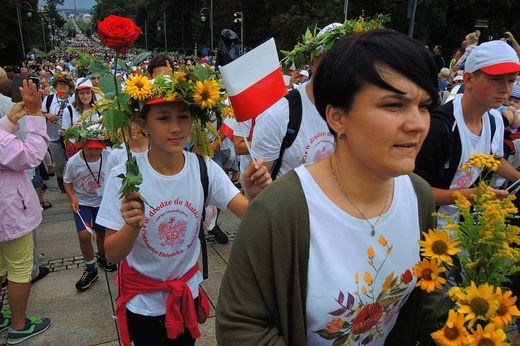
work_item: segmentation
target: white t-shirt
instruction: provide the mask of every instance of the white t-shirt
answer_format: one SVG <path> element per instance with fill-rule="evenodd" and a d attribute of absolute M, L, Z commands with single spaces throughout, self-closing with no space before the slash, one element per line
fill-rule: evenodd
<path fill-rule="evenodd" d="M 107 177 L 109 176 L 110 172 L 114 167 L 127 161 L 126 145 L 123 143 L 122 145 L 121 143 L 121 148 L 116 148 L 112 149 L 109 156 L 108 157 L 106 166 L 104 168 Z M 133 156 L 139 155 L 143 153 L 145 152 L 136 153 L 131 150 L 132 157 Z"/>
<path fill-rule="evenodd" d="M 161 281 L 173 280 L 181 277 L 197 263 L 200 251 L 198 235 L 204 200 L 198 160 L 195 154 L 184 152 L 185 164 L 180 172 L 171 176 L 165 176 L 155 171 L 150 164 L 147 154 L 135 156 L 143 177 L 143 182 L 140 186 L 140 193 L 154 209 L 145 204 L 145 222 L 130 253 L 126 258 L 130 266 L 147 277 Z M 117 195 L 122 179 L 115 177 L 119 174 L 125 172 L 125 164 L 120 164 L 111 170 L 104 196 L 96 221 L 98 224 L 117 231 L 125 224 L 120 211 L 121 200 Z M 205 158 L 209 180 L 207 205 L 214 205 L 221 209 L 226 209 L 231 199 L 239 193 L 226 174 L 214 161 Z M 150 316 L 165 315 L 168 292 L 160 291 L 137 295 L 127 303 L 127 308 L 134 313 Z M 203 280 L 200 271 L 187 282 L 195 299 L 198 295 L 198 285 Z"/>
<path fill-rule="evenodd" d="M 70 107 L 66 107 L 63 112 L 62 125 L 62 129 L 66 129 L 73 125 L 78 124 L 78 120 L 79 120 L 82 114 L 81 114 L 71 105 Z M 90 115 L 90 117 L 85 121 L 94 121 L 98 120 L 99 116 L 96 112 Z M 68 108 L 72 109 L 73 114 L 71 118 L 71 116 Z"/>
<path fill-rule="evenodd" d="M 46 97 L 45 97 L 42 103 L 42 113 L 50 113 L 58 117 L 57 123 L 53 123 L 47 120 L 47 134 L 51 141 L 56 141 L 60 140 L 63 118 L 63 113 L 68 105 L 70 105 L 70 96 L 63 100 L 58 98 L 56 94 L 52 94 Z M 52 97 L 52 101 L 50 105 L 49 109 L 47 109 L 47 99 Z"/>
<path fill-rule="evenodd" d="M 334 148 L 334 140 L 333 136 L 329 131 L 326 121 L 322 119 L 315 106 L 310 100 L 306 92 L 306 88 L 303 86 L 298 89 L 302 99 L 302 118 L 301 125 L 296 138 L 292 145 L 285 151 L 280 169 L 278 173 L 277 178 L 294 168 L 302 164 L 311 164 L 332 155 Z M 254 135 L 252 142 L 252 149 L 255 157 L 263 157 L 266 162 L 276 161 L 279 156 L 282 141 L 286 134 L 289 121 L 289 106 L 286 98 L 282 98 L 256 119 Z"/>
<path fill-rule="evenodd" d="M 81 151 L 72 156 L 67 162 L 63 178 L 65 183 L 71 183 L 73 186 L 74 193 L 80 205 L 96 207 L 100 206 L 105 185 L 105 172 L 103 165 L 106 164 L 109 154 L 105 149 L 101 153 L 101 158 L 95 162 L 86 162 L 80 155 Z"/>
<path fill-rule="evenodd" d="M 336 340 L 328 340 L 319 335 L 318 331 L 326 331 L 328 325 L 349 323 L 351 327 L 348 340 L 357 345 L 373 336 L 369 345 L 382 345 L 395 324 L 399 312 L 415 286 L 416 280 L 412 274 L 412 268 L 419 260 L 420 248 L 418 242 L 420 234 L 417 197 L 412 183 L 408 175 L 395 177 L 394 195 L 390 209 L 377 221 L 375 237 L 370 235 L 371 227 L 366 220 L 353 217 L 341 209 L 326 196 L 305 167 L 301 166 L 295 169 L 301 181 L 309 209 L 310 233 L 310 241 L 306 307 L 307 335 L 308 345 L 331 345 Z M 369 220 L 373 225 L 377 218 Z M 361 342 L 353 342 L 357 336 Z M 373 258 L 368 257 L 372 250 Z"/>
<path fill-rule="evenodd" d="M 245 134 L 247 138 L 252 138 L 252 133 L 251 128 L 252 124 L 252 120 L 246 120 L 248 121 L 241 122 L 237 122 L 234 129 L 234 136 L 244 137 L 243 136 L 243 134 Z M 240 167 L 240 171 L 242 175 L 243 173 L 247 167 L 251 158 L 250 155 L 238 155 L 239 159 Z"/>
<path fill-rule="evenodd" d="M 458 95 L 453 99 L 454 115 L 460 136 L 462 147 L 460 162 L 452 182 L 450 186 L 450 190 L 468 189 L 478 180 L 478 172 L 476 168 L 470 169 L 463 172 L 460 169 L 463 164 L 469 161 L 469 155 L 477 153 L 492 154 L 496 157 L 503 158 L 504 126 L 500 113 L 493 109 L 488 112 L 495 118 L 496 127 L 493 138 L 491 140 L 491 126 L 488 114 L 484 114 L 482 118 L 483 126 L 480 137 L 474 134 L 467 127 L 463 117 L 461 102 L 462 95 Z M 456 215 L 459 210 L 456 205 L 445 205 L 440 207 L 438 211 L 447 215 L 457 222 L 460 218 Z M 443 218 L 438 218 L 438 227 L 445 226 L 446 222 Z"/>

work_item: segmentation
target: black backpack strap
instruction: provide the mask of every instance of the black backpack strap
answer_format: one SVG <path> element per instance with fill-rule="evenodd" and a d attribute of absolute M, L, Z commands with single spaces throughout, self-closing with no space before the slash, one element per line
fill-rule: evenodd
<path fill-rule="evenodd" d="M 487 113 L 489 117 L 491 130 L 491 144 L 493 140 L 493 139 L 496 129 L 496 122 L 494 116 L 488 111 Z M 490 154 L 492 154 L 491 152 Z"/>
<path fill-rule="evenodd" d="M 199 233 L 199 238 L 201 245 L 202 265 L 203 269 L 202 271 L 203 275 L 203 279 L 208 279 L 208 256 L 207 247 L 204 229 L 203 224 L 205 217 L 205 210 L 208 193 L 209 180 L 208 177 L 207 167 L 203 157 L 197 153 L 197 157 L 199 162 L 200 175 L 201 183 L 203 188 L 204 196 L 204 204 L 201 219 Z"/>
<path fill-rule="evenodd" d="M 300 127 L 302 119 L 302 101 L 300 93 L 297 89 L 291 91 L 284 97 L 288 100 L 289 106 L 289 121 L 286 134 L 282 141 L 279 156 L 274 165 L 271 175 L 272 179 L 275 180 L 281 166 L 283 156 L 285 150 L 291 146 L 298 134 Z"/>
<path fill-rule="evenodd" d="M 70 116 L 71 124 L 72 127 L 74 125 L 73 118 L 73 110 L 71 105 L 68 105 L 67 108 L 69 112 Z"/>
<path fill-rule="evenodd" d="M 46 108 L 48 114 L 50 111 L 50 107 L 52 103 L 54 96 L 54 94 L 51 94 L 47 96 L 46 101 Z"/>

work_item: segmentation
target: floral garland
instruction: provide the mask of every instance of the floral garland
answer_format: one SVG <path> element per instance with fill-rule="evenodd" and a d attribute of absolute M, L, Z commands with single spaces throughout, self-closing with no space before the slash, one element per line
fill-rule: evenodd
<path fill-rule="evenodd" d="M 296 68 L 301 68 L 311 60 L 316 57 L 328 51 L 334 44 L 338 40 L 349 33 L 365 31 L 383 27 L 383 23 L 387 22 L 391 19 L 388 15 L 378 14 L 372 19 L 361 16 L 357 19 L 347 20 L 342 24 L 333 25 L 329 31 L 326 27 L 320 32 L 316 25 L 313 31 L 308 28 L 302 37 L 302 41 L 297 44 L 291 51 L 280 51 L 286 56 L 281 60 L 282 69 L 287 70 L 292 66 Z"/>
<path fill-rule="evenodd" d="M 74 81 L 71 75 L 61 72 L 59 72 L 54 74 L 51 80 L 51 84 L 54 88 L 56 87 L 58 82 L 63 82 L 68 83 L 72 91 L 75 87 Z"/>

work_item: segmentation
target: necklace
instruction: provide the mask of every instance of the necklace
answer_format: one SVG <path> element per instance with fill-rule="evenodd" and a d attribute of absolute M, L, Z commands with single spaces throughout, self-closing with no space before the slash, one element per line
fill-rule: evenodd
<path fill-rule="evenodd" d="M 368 223 L 371 227 L 371 236 L 373 237 L 375 234 L 375 228 L 386 208 L 390 195 L 391 189 L 393 184 L 392 183 L 393 180 L 391 181 L 388 189 L 386 199 L 380 214 L 379 215 L 374 223 L 372 224 L 362 211 L 358 207 L 350 198 L 343 189 L 336 175 L 333 167 L 332 158 L 330 160 L 331 171 L 334 178 L 339 189 L 344 196 Z"/>

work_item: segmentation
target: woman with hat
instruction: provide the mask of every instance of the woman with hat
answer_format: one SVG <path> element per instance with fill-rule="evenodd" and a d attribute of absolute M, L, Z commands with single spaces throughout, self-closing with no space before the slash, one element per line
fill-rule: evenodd
<path fill-rule="evenodd" d="M 75 92 L 71 104 L 66 107 L 63 113 L 62 122 L 62 129 L 63 131 L 70 127 L 79 125 L 83 122 L 92 122 L 98 120 L 99 116 L 97 112 L 95 112 L 93 108 L 95 101 L 95 95 L 92 91 L 93 86 L 91 81 L 88 79 L 80 78 L 75 81 Z M 67 157 L 68 158 L 77 153 L 80 147 L 69 141 L 65 142 L 65 149 Z"/>
<path fill-rule="evenodd" d="M 119 292 L 116 314 L 123 345 L 130 345 L 131 341 L 136 345 L 193 345 L 200 334 L 197 322 L 204 321 L 209 311 L 208 298 L 198 290 L 202 277 L 198 269 L 198 259 L 200 252 L 199 233 L 203 210 L 208 204 L 223 209 L 228 208 L 238 216 L 242 217 L 249 202 L 237 189 L 223 170 L 212 160 L 184 150 L 189 138 L 193 139 L 196 148 L 211 149 L 204 127 L 216 132 L 209 121 L 208 111 L 219 113 L 225 96 L 219 92 L 220 86 L 212 71 L 199 65 L 157 76 L 151 84 L 146 77 L 131 77 L 126 83 L 125 92 L 145 105 L 139 113 L 140 128 L 149 139 L 150 151 L 134 156 L 143 179 L 138 192 L 131 193 L 122 199 L 117 196 L 123 181 L 117 177 L 126 172 L 126 166 L 122 164 L 113 168 L 107 182 L 97 222 L 106 227 L 105 246 L 107 259 L 119 264 L 118 283 Z M 261 159 L 246 171 L 245 180 L 247 191 L 256 193 L 272 180 Z M 147 203 L 139 201 L 141 195 Z"/>

